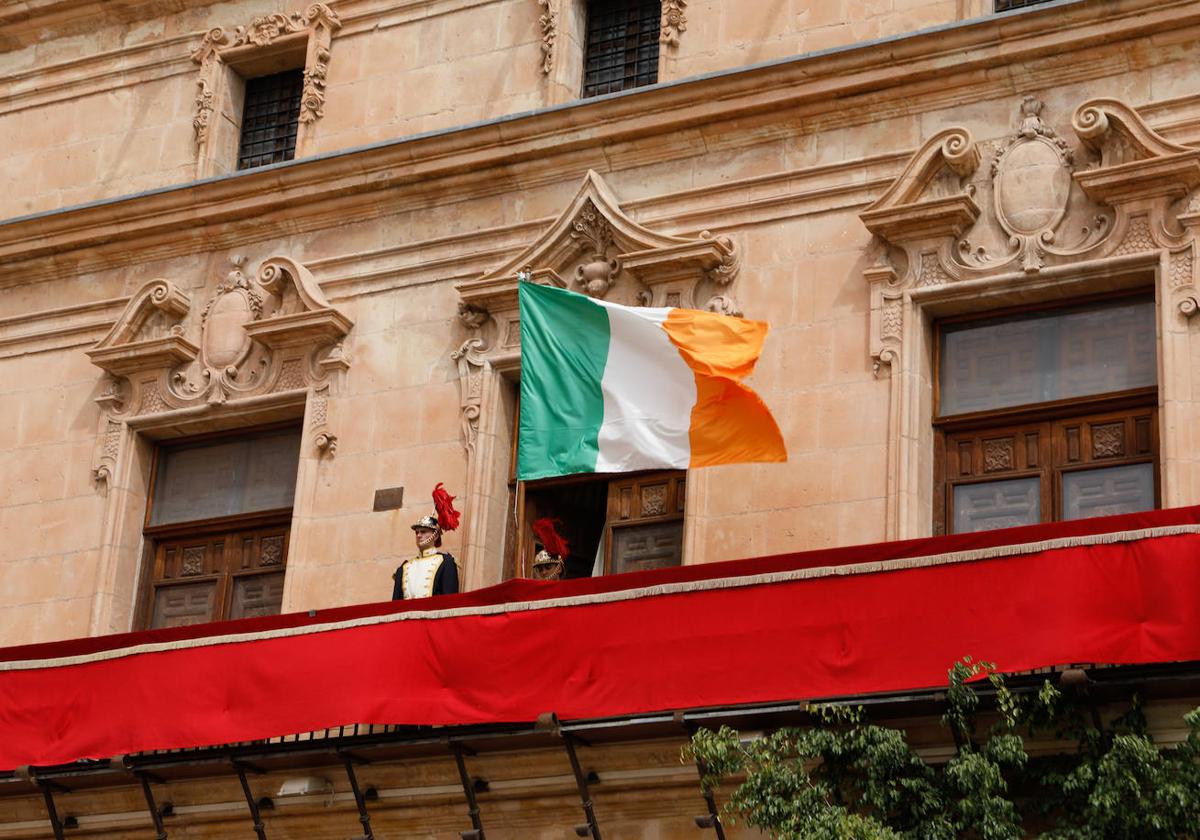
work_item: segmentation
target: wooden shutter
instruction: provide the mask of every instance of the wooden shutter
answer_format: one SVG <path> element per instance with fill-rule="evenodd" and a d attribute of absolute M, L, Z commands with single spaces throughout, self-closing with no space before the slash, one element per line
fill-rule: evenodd
<path fill-rule="evenodd" d="M 607 573 L 618 573 L 682 565 L 683 516 L 687 473 L 673 471 L 610 480 L 608 503 L 608 555 Z"/>

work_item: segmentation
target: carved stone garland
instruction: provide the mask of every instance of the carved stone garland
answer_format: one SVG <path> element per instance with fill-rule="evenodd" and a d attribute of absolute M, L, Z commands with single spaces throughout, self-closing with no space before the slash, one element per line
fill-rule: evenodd
<path fill-rule="evenodd" d="M 328 428 L 327 400 L 340 375 L 350 367 L 341 346 L 353 323 L 330 305 L 307 269 L 290 258 L 275 256 L 263 262 L 253 280 L 243 273 L 243 259 L 234 257 L 234 266 L 201 307 L 196 307 L 188 294 L 167 278 L 149 282 L 134 295 L 111 330 L 87 355 L 111 376 L 97 403 L 103 408 L 93 475 L 100 482 L 109 482 L 117 463 L 124 422 L 135 417 L 201 407 L 211 412 L 253 397 L 308 390 L 311 402 L 310 421 L 314 444 L 324 454 L 333 455 L 338 441 Z"/>
<path fill-rule="evenodd" d="M 231 34 L 219 26 L 207 32 L 190 57 L 201 67 L 193 120 L 196 148 L 201 149 L 208 139 L 223 52 L 237 48 L 268 46 L 281 37 L 299 33 L 307 33 L 308 39 L 299 120 L 308 125 L 322 116 L 332 35 L 342 26 L 339 16 L 324 3 L 312 3 L 303 12 L 275 13 L 254 18 L 247 26 L 237 26 Z"/>
<path fill-rule="evenodd" d="M 552 71 L 554 63 L 554 51 L 559 19 L 559 12 L 557 6 L 558 0 L 537 0 L 539 6 L 542 10 L 538 20 L 541 34 L 542 72 L 548 76 Z"/>
<path fill-rule="evenodd" d="M 1200 310 L 1200 292 L 1195 275 L 1195 233 L 1200 224 L 1200 150 L 1174 144 L 1152 131 L 1131 106 L 1114 99 L 1096 99 L 1078 107 L 1071 124 L 1084 149 L 1075 150 L 1042 120 L 1043 103 L 1029 96 L 1021 104 L 1017 131 L 1001 140 L 976 143 L 965 128 L 947 128 L 934 135 L 915 153 L 895 182 L 859 217 L 879 240 L 879 260 L 864 272 L 871 289 L 870 351 L 877 369 L 891 368 L 893 386 L 889 440 L 889 483 L 919 480 L 901 475 L 901 464 L 918 473 L 919 451 L 898 452 L 920 438 L 930 419 L 918 410 L 917 378 L 904 378 L 906 329 L 927 302 L 957 300 L 966 305 L 1023 285 L 1036 286 L 1043 300 L 1054 298 L 1053 286 L 1080 289 L 1078 277 L 1088 271 L 1110 277 L 1129 276 L 1131 271 L 1156 272 L 1160 303 L 1188 317 Z M 889 486 L 889 539 L 921 534 L 918 518 L 904 511 L 902 487 Z M 1078 273 L 1061 270 L 1078 265 Z"/>
<path fill-rule="evenodd" d="M 687 0 L 662 0 L 662 15 L 660 29 L 660 40 L 670 46 L 678 46 L 681 33 L 686 31 L 686 17 L 684 11 L 687 5 Z"/>

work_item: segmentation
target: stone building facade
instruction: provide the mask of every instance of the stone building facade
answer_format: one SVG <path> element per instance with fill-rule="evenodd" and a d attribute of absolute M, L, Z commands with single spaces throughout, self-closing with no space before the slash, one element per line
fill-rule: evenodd
<path fill-rule="evenodd" d="M 297 611 L 384 600 L 435 482 L 456 493 L 465 522 L 446 539 L 471 590 L 529 572 L 528 520 L 568 495 L 591 520 L 580 532 L 608 570 L 667 562 L 698 563 L 953 531 L 957 481 L 1032 475 L 1039 454 L 1082 445 L 1076 464 L 1148 465 L 1149 506 L 1200 504 L 1200 347 L 1194 234 L 1200 224 L 1200 6 L 1190 0 L 1066 0 L 1007 4 L 993 0 L 666 0 L 655 4 L 650 68 L 627 89 L 588 97 L 589 4 L 581 0 L 339 0 L 303 5 L 270 0 L 41 0 L 0 3 L 0 380 L 0 476 L 0 644 L 17 645 L 268 611 Z M 515 286 L 520 273 L 624 304 L 701 307 L 771 322 L 766 350 L 750 383 L 776 414 L 790 451 L 787 464 L 731 466 L 562 487 L 520 487 L 511 478 L 519 357 Z M 993 437 L 982 419 L 938 425 L 942 330 L 974 316 L 1148 305 L 1149 374 L 1112 388 L 1075 427 L 1053 414 L 1000 418 Z M 677 737 L 596 751 L 601 775 L 626 779 L 597 795 L 615 816 L 614 837 L 685 837 L 700 806 L 692 769 L 679 767 Z M 574 791 L 536 750 L 493 768 L 492 779 L 513 776 L 497 836 L 559 836 Z M 438 836 L 463 823 L 450 769 L 413 764 L 380 770 L 388 822 L 404 835 Z M 292 73 L 296 111 L 290 160 L 239 169 L 252 81 Z M 339 791 L 278 821 L 270 836 L 343 837 L 354 803 Z M 133 787 L 79 806 L 94 837 L 144 837 Z M 47 836 L 39 799 L 0 804 L 0 838 Z M 210 511 L 193 534 L 187 509 L 213 497 L 206 483 L 278 501 Z M 235 818 L 215 808 L 187 836 L 233 836 Z M 1061 470 L 1046 473 L 1042 519 L 1063 515 Z M 175 797 L 203 807 L 230 798 L 211 780 Z M 232 478 L 203 468 L 208 457 L 264 474 Z M 613 549 L 622 523 L 644 529 L 627 555 Z M 281 439 L 279 461 L 250 462 L 266 439 Z M 231 566 L 233 539 L 243 540 L 242 567 Z"/>

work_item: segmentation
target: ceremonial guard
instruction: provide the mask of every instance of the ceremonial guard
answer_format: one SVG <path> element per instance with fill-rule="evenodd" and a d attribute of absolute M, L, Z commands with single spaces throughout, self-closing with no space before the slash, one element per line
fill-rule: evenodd
<path fill-rule="evenodd" d="M 569 553 L 569 543 L 557 532 L 556 525 L 562 523 L 556 519 L 545 518 L 536 520 L 531 526 L 542 548 L 536 553 L 532 570 L 532 578 L 543 580 L 557 580 L 562 578 L 565 570 L 565 561 Z"/>
<path fill-rule="evenodd" d="M 417 554 L 405 560 L 393 575 L 394 583 L 392 600 L 411 599 L 457 593 L 459 589 L 459 576 L 458 563 L 451 553 L 440 551 L 443 531 L 455 530 L 459 523 L 459 514 L 452 506 L 453 497 L 444 490 L 442 483 L 438 483 L 433 492 L 434 503 L 437 514 L 424 516 L 411 526 L 415 536 Z"/>

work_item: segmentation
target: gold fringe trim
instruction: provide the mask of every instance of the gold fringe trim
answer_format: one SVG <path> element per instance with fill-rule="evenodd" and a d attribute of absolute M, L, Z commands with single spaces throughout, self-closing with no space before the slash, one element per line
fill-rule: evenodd
<path fill-rule="evenodd" d="M 1147 539 L 1200 533 L 1200 523 L 1052 539 L 1033 543 L 997 546 L 967 551 L 837 566 L 825 566 L 763 574 L 663 584 L 591 595 L 437 610 L 414 611 L 242 634 L 232 634 L 141 645 L 80 655 L 38 660 L 0 662 L 0 672 L 63 667 L 173 650 L 292 637 L 410 620 L 437 620 L 466 616 L 484 616 L 618 602 L 641 598 L 694 592 L 748 587 L 820 578 L 882 573 L 1019 556 L 1060 549 L 1131 542 Z"/>

